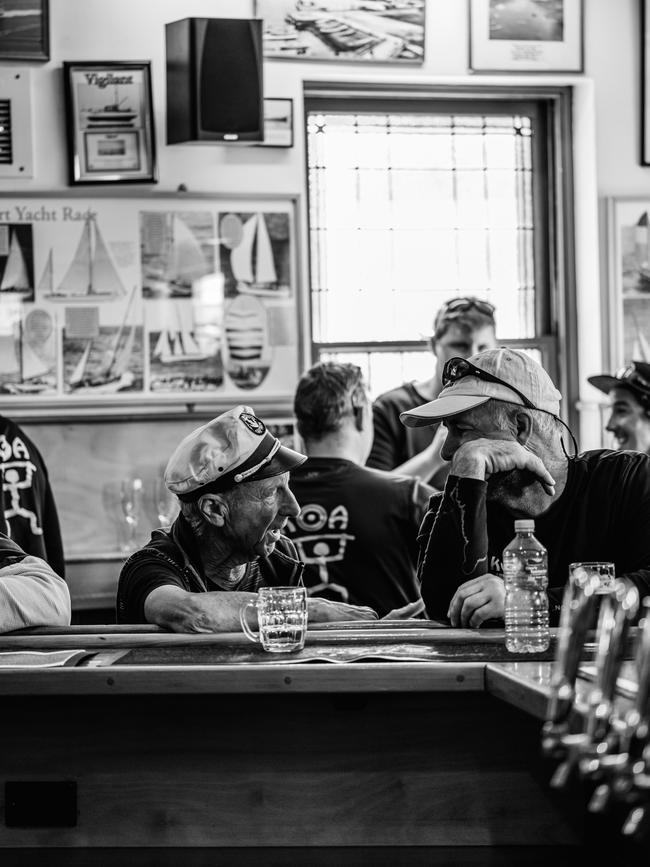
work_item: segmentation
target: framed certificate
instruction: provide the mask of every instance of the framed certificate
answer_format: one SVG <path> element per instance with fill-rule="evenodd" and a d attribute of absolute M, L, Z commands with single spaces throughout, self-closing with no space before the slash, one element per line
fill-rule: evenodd
<path fill-rule="evenodd" d="M 64 62 L 68 136 L 69 184 L 124 183 L 156 183 L 157 176 L 149 62 Z"/>

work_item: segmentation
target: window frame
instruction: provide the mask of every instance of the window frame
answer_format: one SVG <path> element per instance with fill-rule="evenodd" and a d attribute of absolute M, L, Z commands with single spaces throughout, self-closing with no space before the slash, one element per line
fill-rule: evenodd
<path fill-rule="evenodd" d="M 312 318 L 311 252 L 309 222 L 309 168 L 307 148 L 309 115 L 313 110 L 348 114 L 375 111 L 473 113 L 486 115 L 509 112 L 533 117 L 534 132 L 532 144 L 535 284 L 535 338 L 502 341 L 504 345 L 540 349 L 544 365 L 564 395 L 561 414 L 574 428 L 578 422 L 577 402 L 579 391 L 578 367 L 576 282 L 573 195 L 572 124 L 572 88 L 568 86 L 444 86 L 338 82 L 305 81 L 304 86 L 305 182 L 307 195 L 307 263 L 308 289 L 306 303 L 309 330 L 308 349 L 314 364 L 322 353 L 422 350 L 423 341 L 321 343 L 313 341 Z"/>

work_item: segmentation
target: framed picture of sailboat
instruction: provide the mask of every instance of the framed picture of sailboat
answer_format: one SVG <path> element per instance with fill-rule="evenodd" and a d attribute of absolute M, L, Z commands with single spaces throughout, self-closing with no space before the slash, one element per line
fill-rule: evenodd
<path fill-rule="evenodd" d="M 613 372 L 633 360 L 650 362 L 650 198 L 612 198 L 607 201 L 608 239 L 608 276 L 602 314 L 604 321 L 608 322 L 607 356 L 605 360 L 608 370 Z"/>
<path fill-rule="evenodd" d="M 68 142 L 69 184 L 124 183 L 156 183 L 157 177 L 155 134 L 153 119 L 150 62 L 75 62 L 65 61 L 64 70 Z"/>

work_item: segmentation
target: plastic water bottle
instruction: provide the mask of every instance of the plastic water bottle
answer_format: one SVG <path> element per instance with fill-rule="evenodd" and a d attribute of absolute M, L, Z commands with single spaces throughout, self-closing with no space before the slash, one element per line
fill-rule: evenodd
<path fill-rule="evenodd" d="M 549 606 L 547 593 L 548 579 L 547 551 L 534 535 L 535 525 L 534 520 L 515 520 L 516 537 L 503 550 L 503 573 L 506 591 L 505 604 L 505 617 L 506 647 L 508 651 L 518 653 L 534 653 L 547 649 L 550 643 L 549 620 Z"/>

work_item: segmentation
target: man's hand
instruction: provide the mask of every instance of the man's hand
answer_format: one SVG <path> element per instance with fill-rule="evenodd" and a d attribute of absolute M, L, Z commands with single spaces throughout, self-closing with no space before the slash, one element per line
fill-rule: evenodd
<path fill-rule="evenodd" d="M 366 620 L 378 620 L 378 615 L 372 608 L 364 606 L 358 606 L 311 596 L 307 601 L 308 605 L 308 621 L 314 623 Z"/>
<path fill-rule="evenodd" d="M 405 620 L 417 617 L 417 616 L 423 612 L 425 607 L 422 599 L 421 598 L 411 603 L 409 603 L 399 608 L 393 609 L 381 618 L 383 620 Z"/>
<path fill-rule="evenodd" d="M 502 440 L 483 438 L 479 438 L 463 443 L 454 454 L 451 464 L 450 473 L 456 476 L 488 480 L 491 475 L 514 470 L 527 470 L 537 477 L 548 495 L 553 496 L 555 492 L 555 481 L 539 457 L 514 440 Z"/>
<path fill-rule="evenodd" d="M 453 627 L 478 627 L 489 619 L 504 619 L 505 588 L 504 581 L 499 577 L 488 573 L 482 576 L 463 583 L 457 590 L 453 597 L 447 614 Z"/>

